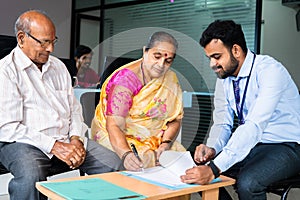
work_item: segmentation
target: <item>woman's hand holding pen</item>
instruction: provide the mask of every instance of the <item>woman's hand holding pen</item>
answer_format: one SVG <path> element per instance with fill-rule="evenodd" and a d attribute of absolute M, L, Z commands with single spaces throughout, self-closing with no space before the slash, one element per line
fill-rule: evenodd
<path fill-rule="evenodd" d="M 126 170 L 133 171 L 141 171 L 143 167 L 143 164 L 135 155 L 132 151 L 123 159 L 123 166 L 124 166 Z"/>
<path fill-rule="evenodd" d="M 194 159 L 196 163 L 203 164 L 211 160 L 215 157 L 215 149 L 209 147 L 203 144 L 201 144 L 196 147 L 196 150 L 194 154 Z"/>
<path fill-rule="evenodd" d="M 143 165 L 142 161 L 134 144 L 132 143 L 130 143 L 131 151 L 128 151 L 124 153 L 122 157 L 123 165 L 127 170 L 134 171 L 139 171 L 143 170 Z"/>

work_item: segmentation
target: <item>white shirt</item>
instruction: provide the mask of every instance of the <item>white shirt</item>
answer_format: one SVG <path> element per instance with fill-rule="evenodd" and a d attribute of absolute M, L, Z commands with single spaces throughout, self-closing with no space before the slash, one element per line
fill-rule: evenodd
<path fill-rule="evenodd" d="M 270 57 L 265 55 L 257 55 L 255 61 L 250 79 L 244 104 L 243 113 L 245 124 L 238 127 L 235 132 L 231 134 L 234 114 L 237 115 L 232 80 L 236 80 L 241 76 L 240 85 L 240 97 L 242 101 L 247 78 L 249 74 L 254 54 L 248 50 L 246 58 L 237 77 L 229 77 L 225 79 L 217 79 L 214 102 L 215 108 L 213 115 L 214 123 L 211 129 L 207 144 L 215 149 L 217 153 L 221 152 L 214 160 L 215 164 L 221 171 L 225 171 L 238 162 L 243 160 L 257 143 L 270 143 L 293 142 L 300 143 L 300 99 L 299 92 L 294 82 L 288 72 L 281 63 Z"/>
<path fill-rule="evenodd" d="M 38 148 L 51 157 L 50 152 L 56 140 L 63 142 L 69 142 L 69 137 L 73 135 L 84 136 L 87 126 L 83 123 L 82 110 L 80 103 L 76 100 L 71 83 L 71 78 L 64 64 L 58 59 L 50 55 L 48 61 L 42 66 L 42 73 L 37 67 L 22 51 L 18 46 L 12 52 L 0 61 L 0 142 L 18 142 L 30 144 Z"/>

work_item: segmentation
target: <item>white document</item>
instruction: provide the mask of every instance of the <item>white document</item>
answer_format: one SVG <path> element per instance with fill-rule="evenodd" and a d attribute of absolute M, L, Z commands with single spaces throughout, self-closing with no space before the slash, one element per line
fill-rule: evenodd
<path fill-rule="evenodd" d="M 188 187 L 191 185 L 181 182 L 180 176 L 185 174 L 185 171 L 190 168 L 191 168 L 196 165 L 193 160 L 191 156 L 189 151 L 184 152 L 168 151 L 164 151 L 161 155 L 159 159 L 161 166 L 158 166 L 150 168 L 145 169 L 144 172 L 138 172 L 126 171 L 127 175 L 132 175 L 138 178 L 142 179 L 147 180 L 151 183 L 156 183 L 176 188 L 177 187 Z"/>

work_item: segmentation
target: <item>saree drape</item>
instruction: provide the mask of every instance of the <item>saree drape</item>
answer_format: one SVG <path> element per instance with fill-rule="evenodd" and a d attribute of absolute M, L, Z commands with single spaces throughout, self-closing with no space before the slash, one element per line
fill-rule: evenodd
<path fill-rule="evenodd" d="M 164 131 L 168 128 L 167 123 L 177 119 L 182 119 L 183 114 L 182 91 L 176 75 L 172 70 L 168 70 L 164 76 L 152 80 L 144 86 L 142 86 L 132 100 L 132 104 L 126 117 L 126 126 L 123 131 L 125 134 L 128 143 L 133 143 L 136 147 L 142 160 L 143 160 L 144 167 L 150 167 L 155 166 L 155 150 L 160 146 Z M 120 73 L 120 70 L 128 70 L 128 67 L 141 61 L 141 59 L 126 65 L 115 71 L 112 75 L 107 78 L 102 87 L 101 91 L 99 104 L 96 108 L 95 115 L 92 124 L 91 130 L 93 139 L 113 151 L 106 128 L 106 120 L 108 103 L 107 98 L 108 94 L 106 89 L 111 82 L 111 78 L 115 77 L 116 73 Z M 185 149 L 179 142 L 175 141 L 170 150 L 185 151 Z"/>

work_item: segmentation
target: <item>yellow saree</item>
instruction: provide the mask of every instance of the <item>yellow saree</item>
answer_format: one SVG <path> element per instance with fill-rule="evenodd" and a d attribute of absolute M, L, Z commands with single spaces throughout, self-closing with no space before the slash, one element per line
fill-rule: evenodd
<path fill-rule="evenodd" d="M 182 92 L 176 74 L 169 69 L 164 76 L 157 79 L 154 79 L 140 89 L 136 95 L 132 98 L 132 104 L 126 117 L 126 126 L 124 131 L 126 135 L 127 142 L 135 145 L 140 156 L 143 161 L 144 167 L 150 167 L 155 166 L 155 155 L 154 151 L 158 148 L 161 143 L 161 139 L 165 130 L 168 128 L 167 123 L 177 119 L 181 119 L 183 115 Z M 95 112 L 95 116 L 93 120 L 91 129 L 92 133 L 92 138 L 109 149 L 113 150 L 108 135 L 106 128 L 107 98 L 106 88 L 111 77 L 120 70 L 127 68 L 131 65 L 141 61 L 142 60 L 137 60 L 122 67 L 114 72 L 104 83 L 101 90 L 100 100 Z M 185 151 L 185 149 L 179 142 L 175 141 L 170 150 Z"/>

